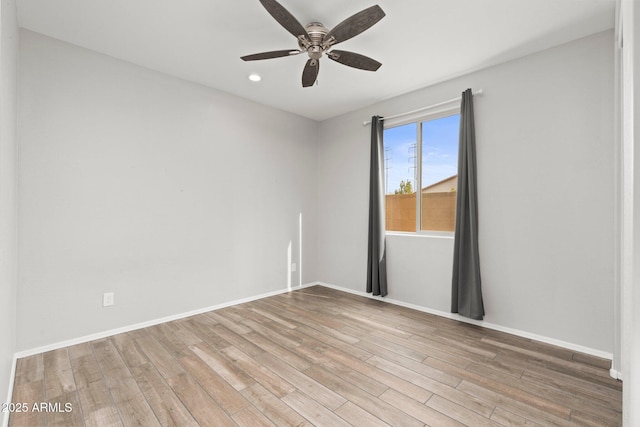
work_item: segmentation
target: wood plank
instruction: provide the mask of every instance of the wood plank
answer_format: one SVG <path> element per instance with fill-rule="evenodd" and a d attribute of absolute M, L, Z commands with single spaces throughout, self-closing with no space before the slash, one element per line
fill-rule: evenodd
<path fill-rule="evenodd" d="M 149 362 L 142 365 L 132 367 L 131 372 L 144 396 L 159 422 L 162 426 L 193 427 L 198 425 L 188 410 L 176 395 L 159 372 L 154 365 Z"/>
<path fill-rule="evenodd" d="M 295 320 L 326 335 L 330 336 L 351 345 L 359 340 L 341 332 L 340 329 L 349 325 L 343 321 L 336 320 L 335 316 L 327 314 L 314 313 L 310 311 L 306 311 L 297 306 L 287 305 L 274 299 L 267 299 L 269 303 L 273 304 L 276 311 L 290 319 Z M 331 310 L 328 306 L 326 310 Z"/>
<path fill-rule="evenodd" d="M 112 397 L 114 403 L 122 420 L 124 425 L 147 425 L 149 426 L 160 425 L 158 421 L 143 395 L 131 373 L 115 347 L 111 340 L 99 340 L 92 343 L 93 350 L 104 376 L 106 384 Z"/>
<path fill-rule="evenodd" d="M 605 420 L 609 423 L 616 418 L 616 415 L 619 411 L 610 407 L 616 404 L 610 401 L 606 406 L 602 399 L 590 399 L 590 404 L 586 404 L 583 398 L 576 396 L 575 392 L 568 388 L 558 388 L 551 382 L 540 382 L 533 378 L 523 377 L 523 379 L 508 379 L 493 370 L 489 367 L 477 367 L 476 370 L 486 379 L 495 383 L 501 383 L 525 392 L 566 407 L 567 408 L 580 411 L 591 414 L 596 417 Z"/>
<path fill-rule="evenodd" d="M 201 337 L 195 333 L 196 329 L 195 329 L 193 324 L 184 319 L 182 319 L 173 332 L 176 338 L 178 338 L 182 343 L 188 347 L 199 344 L 203 342 L 203 338 L 206 339 L 206 337 Z"/>
<path fill-rule="evenodd" d="M 123 425 L 115 403 L 112 398 L 109 390 L 104 381 L 104 380 L 90 382 L 78 389 L 78 393 L 80 404 L 85 421 L 87 425 L 96 426 L 108 425 L 115 426 Z"/>
<path fill-rule="evenodd" d="M 87 414 L 109 406 L 113 406 L 114 403 L 109 390 L 104 380 L 101 381 L 93 382 L 78 390 L 79 398 L 82 411 Z"/>
<path fill-rule="evenodd" d="M 491 416 L 491 420 L 495 421 L 501 425 L 506 426 L 518 426 L 531 427 L 540 426 L 540 425 L 525 418 L 503 409 L 497 406 L 495 410 Z"/>
<path fill-rule="evenodd" d="M 250 374 L 252 378 L 275 396 L 280 398 L 296 390 L 294 386 L 276 374 L 236 348 L 232 346 L 224 349 L 221 352 L 235 365 L 239 368 Z"/>
<path fill-rule="evenodd" d="M 354 326 L 350 326 L 342 329 L 345 333 L 349 333 L 356 337 L 360 340 L 353 346 L 364 349 L 372 353 L 376 352 L 378 348 L 382 348 L 384 350 L 388 350 L 395 353 L 418 362 L 422 362 L 427 356 L 424 352 L 416 350 L 395 342 L 390 341 L 380 337 L 373 336 L 373 334 L 366 332 L 358 332 L 358 328 Z M 423 346 L 414 346 L 412 347 L 425 347 Z M 412 344 L 409 341 L 408 344 Z"/>
<path fill-rule="evenodd" d="M 471 426 L 499 426 L 498 423 L 464 407 L 439 396 L 440 395 L 435 395 L 425 404 L 428 406 L 460 422 L 464 425 Z"/>
<path fill-rule="evenodd" d="M 294 349 L 301 345 L 301 340 L 291 336 L 288 329 L 284 328 L 284 333 L 279 333 L 277 325 L 264 325 L 249 319 L 242 321 L 243 324 L 247 326 L 253 331 L 272 341 L 277 342 L 281 345 L 289 349 Z"/>
<path fill-rule="evenodd" d="M 225 348 L 233 344 L 223 338 L 215 332 L 215 328 L 219 325 L 207 317 L 205 316 L 195 316 L 197 317 L 191 318 L 183 325 L 184 328 L 188 328 L 199 340 L 199 342 L 194 341 L 193 339 L 189 340 L 191 343 L 187 342 L 184 338 L 181 338 L 186 345 L 195 345 L 201 342 L 205 342 L 211 346 L 218 349 Z"/>
<path fill-rule="evenodd" d="M 471 362 L 475 361 L 476 362 L 482 363 L 495 357 L 496 353 L 480 354 L 472 349 L 464 346 L 459 346 L 451 345 L 453 342 L 441 342 L 444 340 L 438 339 L 434 339 L 434 337 L 424 337 L 417 335 L 413 335 L 407 340 L 418 344 L 424 346 L 438 350 L 444 353 L 463 358 Z M 441 359 L 446 361 L 446 357 Z M 393 339 L 390 336 L 389 339 Z"/>
<path fill-rule="evenodd" d="M 469 363 L 465 369 L 470 372 L 474 372 L 485 369 L 489 369 L 507 377 L 513 377 L 514 379 L 518 379 L 522 378 L 525 371 L 522 366 L 515 366 L 510 363 L 506 363 L 501 360 L 489 360 L 482 363 L 473 362 Z"/>
<path fill-rule="evenodd" d="M 102 371 L 93 353 L 90 353 L 79 357 L 71 359 L 70 363 L 77 388 L 80 389 L 86 387 L 95 382 L 103 382 L 104 379 Z"/>
<path fill-rule="evenodd" d="M 45 399 L 51 400 L 76 390 L 76 388 L 67 349 L 62 349 L 50 351 L 43 354 L 45 389 Z"/>
<path fill-rule="evenodd" d="M 375 379 L 381 383 L 421 402 L 425 402 L 432 394 L 431 392 L 410 382 L 396 376 L 351 356 L 334 350 L 329 350 L 324 353 L 334 360 L 364 375 Z"/>
<path fill-rule="evenodd" d="M 588 399 L 594 404 L 603 408 L 621 411 L 622 407 L 621 396 L 617 391 L 599 384 L 591 383 L 580 378 L 576 378 L 566 374 L 560 373 L 551 373 L 534 369 L 527 369 L 521 378 L 526 381 L 534 381 L 545 386 L 552 386 L 557 389 L 561 390 L 581 399 Z"/>
<path fill-rule="evenodd" d="M 242 395 L 264 415 L 276 425 L 281 426 L 288 425 L 302 427 L 308 427 L 312 425 L 311 423 L 281 400 L 272 394 L 258 383 L 257 383 L 241 391 Z"/>
<path fill-rule="evenodd" d="M 283 402 L 284 402 L 312 423 L 316 425 L 323 425 L 341 427 L 350 427 L 348 423 L 321 404 L 314 398 L 309 397 L 303 393 L 298 391 L 296 391 L 282 398 Z"/>
<path fill-rule="evenodd" d="M 32 411 L 33 405 L 45 401 L 44 379 L 37 381 L 24 382 L 21 384 L 15 384 L 12 397 L 12 402 L 14 405 L 9 415 L 9 425 L 14 426 L 24 426 L 28 427 L 45 425 L 46 421 L 46 414 L 41 412 L 36 412 Z M 31 361 L 28 363 L 24 363 L 20 366 L 21 370 L 31 366 Z M 25 377 L 27 373 L 16 371 L 18 376 L 18 372 Z"/>
<path fill-rule="evenodd" d="M 295 329 L 296 325 L 293 323 L 288 321 L 283 317 L 276 313 L 272 313 L 264 310 L 258 307 L 256 302 L 253 302 L 246 305 L 252 311 L 277 323 L 284 327 L 291 329 Z"/>
<path fill-rule="evenodd" d="M 491 403 L 528 420 L 534 420 L 541 425 L 550 427 L 555 426 L 565 427 L 572 424 L 565 418 L 561 418 L 546 411 L 534 407 L 525 402 L 515 399 L 508 395 L 497 392 L 476 384 L 463 380 L 457 389 L 471 395 Z"/>
<path fill-rule="evenodd" d="M 14 382 L 17 386 L 33 382 L 44 381 L 44 367 L 43 354 L 39 354 L 23 358 L 21 358 L 16 361 L 16 373 Z"/>
<path fill-rule="evenodd" d="M 462 392 L 456 389 L 421 375 L 411 370 L 374 356 L 367 362 L 390 373 L 406 380 L 432 393 L 446 398 L 451 401 L 462 405 L 488 418 L 495 407 L 480 399 L 477 399 Z"/>
<path fill-rule="evenodd" d="M 80 425 L 84 424 L 83 417 L 79 402 L 77 393 L 73 391 L 48 400 L 47 405 L 45 410 L 47 426 L 59 426 L 63 427 Z"/>
<path fill-rule="evenodd" d="M 572 389 L 576 394 L 585 394 L 597 399 L 611 400 L 618 409 L 622 398 L 618 384 L 604 384 L 598 380 L 594 382 L 593 377 L 586 376 L 583 374 L 568 373 L 563 369 L 558 370 L 553 364 L 542 364 L 535 362 L 531 363 L 527 358 L 517 358 L 500 354 L 496 357 L 496 361 L 506 366 L 510 366 L 514 369 L 521 369 L 523 373 L 522 377 L 530 378 L 542 382 Z"/>
<path fill-rule="evenodd" d="M 129 377 L 116 381 L 111 381 L 109 388 L 111 395 L 122 420 L 125 425 L 156 426 L 160 426 L 159 422 L 133 377 Z"/>
<path fill-rule="evenodd" d="M 354 346 L 359 340 L 354 341 L 353 343 L 349 343 L 336 337 L 332 334 L 328 334 L 313 328 L 304 325 L 296 328 L 297 332 L 304 334 L 330 347 L 347 353 L 362 360 L 368 359 L 372 354 L 367 351 Z"/>
<path fill-rule="evenodd" d="M 93 354 L 93 351 L 90 343 L 79 343 L 81 344 L 74 345 L 67 348 L 70 360 L 72 360 L 83 356 L 87 356 Z"/>
<path fill-rule="evenodd" d="M 597 414 L 592 413 L 588 413 L 578 410 L 573 410 L 571 416 L 571 420 L 573 423 L 585 426 L 601 427 L 602 426 L 613 426 L 618 425 L 617 421 L 608 416 L 604 417 Z"/>
<path fill-rule="evenodd" d="M 265 353 L 256 357 L 256 360 L 280 376 L 284 378 L 298 389 L 308 395 L 313 396 L 320 403 L 329 409 L 334 410 L 347 401 L 344 398 L 333 391 L 314 380 L 298 370 L 292 367 L 273 355 Z"/>
<path fill-rule="evenodd" d="M 238 426 L 243 427 L 277 427 L 270 420 L 253 407 L 248 407 L 233 415 L 232 417 Z"/>
<path fill-rule="evenodd" d="M 189 373 L 211 397 L 217 404 L 229 414 L 233 414 L 242 410 L 250 406 L 244 397 L 228 382 L 201 359 L 195 356 L 185 357 L 180 360 L 181 363 Z"/>
<path fill-rule="evenodd" d="M 436 368 L 446 370 L 455 375 L 487 388 L 494 390 L 502 394 L 509 395 L 522 402 L 524 402 L 541 410 L 550 412 L 559 417 L 568 419 L 570 412 L 570 408 L 556 403 L 555 402 L 524 390 L 513 386 L 511 379 L 508 383 L 502 381 L 502 378 L 488 377 L 486 375 L 481 375 L 454 367 L 439 360 L 429 358 L 425 362 Z"/>
<path fill-rule="evenodd" d="M 225 426 L 235 426 L 234 422 L 220 407 L 200 386 L 190 375 L 184 373 L 168 379 L 168 383 L 176 394 L 187 407 L 193 416 L 200 425 Z"/>
<path fill-rule="evenodd" d="M 600 369 L 609 370 L 611 367 L 611 360 L 604 359 L 596 356 L 584 354 L 584 353 L 573 352 L 572 356 L 572 360 L 577 362 L 594 366 Z"/>
<path fill-rule="evenodd" d="M 215 313 L 229 321 L 233 322 L 238 323 L 242 322 L 245 318 L 242 313 L 237 313 L 243 309 L 241 305 L 239 306 L 228 306 L 214 311 Z"/>
<path fill-rule="evenodd" d="M 235 321 L 228 318 L 219 310 L 206 313 L 205 315 L 214 320 L 223 326 L 235 333 L 241 335 L 251 332 L 251 329 Z"/>
<path fill-rule="evenodd" d="M 235 317 L 239 322 L 243 323 L 248 320 L 252 322 L 258 323 L 267 326 L 274 323 L 272 319 L 262 315 L 251 309 L 251 302 L 249 303 L 230 307 Z"/>
<path fill-rule="evenodd" d="M 92 342 L 92 348 L 94 352 L 97 363 L 98 362 L 107 386 L 109 387 L 118 383 L 122 380 L 127 379 L 132 377 L 128 368 L 120 356 L 117 350 L 110 341 L 102 339 Z"/>
<path fill-rule="evenodd" d="M 117 410 L 114 406 L 109 406 L 96 411 L 92 412 L 88 414 L 84 414 L 84 421 L 86 427 L 116 427 L 123 426 L 122 421 Z"/>
<path fill-rule="evenodd" d="M 309 356 L 309 358 L 313 357 L 314 365 L 320 367 L 326 371 L 330 372 L 344 380 L 349 382 L 355 386 L 374 396 L 379 396 L 390 387 L 378 381 L 374 378 L 365 375 L 351 368 L 328 357 L 322 353 L 317 353 Z M 303 347 L 298 350 L 302 352 L 308 350 Z M 303 372 L 307 373 L 310 370 L 306 370 Z M 310 348 L 308 351 L 312 351 Z"/>
<path fill-rule="evenodd" d="M 236 334 L 227 328 L 221 325 L 217 325 L 211 328 L 211 331 L 221 339 L 252 357 L 265 351 L 264 349 L 258 346 L 244 336 Z M 211 344 L 215 347 L 220 347 L 217 343 L 219 341 L 215 341 Z"/>
<path fill-rule="evenodd" d="M 492 343 L 494 346 L 520 354 L 547 364 L 553 364 L 557 370 L 578 376 L 583 375 L 593 380 L 609 386 L 621 388 L 620 382 L 610 377 L 608 370 L 605 370 L 592 365 L 580 363 L 575 363 L 570 360 L 565 360 L 538 350 L 532 350 L 493 340 L 484 340 Z"/>
<path fill-rule="evenodd" d="M 306 371 L 307 374 L 326 387 L 333 390 L 337 390 L 344 398 L 388 424 L 394 426 L 413 427 L 423 426 L 423 423 L 409 414 L 403 412 L 399 409 L 376 397 L 368 394 L 361 389 L 334 375 L 317 367 L 313 367 Z"/>
<path fill-rule="evenodd" d="M 184 352 L 180 351 L 171 353 L 157 340 L 158 333 L 166 338 L 166 333 L 170 333 L 170 331 L 158 331 L 153 334 L 148 334 L 144 336 L 136 338 L 136 342 L 139 348 L 154 365 L 163 377 L 167 379 L 183 373 L 185 371 L 174 356 L 179 356 L 190 355 L 190 352 Z"/>
<path fill-rule="evenodd" d="M 388 424 L 351 402 L 348 401 L 337 409 L 334 412 L 350 424 L 355 426 L 362 425 L 370 427 L 381 427 L 390 426 Z"/>
<path fill-rule="evenodd" d="M 405 339 L 414 335 L 410 333 L 397 328 L 394 323 L 389 320 L 395 316 L 383 315 L 374 316 L 367 314 L 354 313 L 347 309 L 342 311 L 339 317 L 340 319 L 344 319 L 347 324 L 354 324 L 361 328 L 372 331 L 378 331 L 393 335 Z"/>
<path fill-rule="evenodd" d="M 182 357 L 191 355 L 188 346 L 188 345 L 183 342 L 175 333 L 178 327 L 175 323 L 169 322 L 170 323 L 160 324 L 149 328 L 157 342 L 164 347 L 165 351 L 173 358 L 177 360 Z"/>
<path fill-rule="evenodd" d="M 360 384 L 356 384 L 336 374 L 336 372 L 326 369 L 323 367 L 318 365 L 310 368 L 304 372 L 305 374 L 319 383 L 325 385 L 330 384 L 326 386 L 339 395 L 348 399 L 346 396 L 358 394 L 359 396 L 364 398 L 369 395 Z M 371 397 L 376 397 L 378 396 L 371 395 Z"/>
<path fill-rule="evenodd" d="M 391 388 L 380 396 L 380 398 L 394 407 L 408 414 L 430 426 L 439 427 L 461 427 L 465 425 L 438 411 L 416 401 L 392 389 Z"/>
<path fill-rule="evenodd" d="M 426 377 L 452 387 L 456 387 L 460 383 L 461 379 L 448 373 L 439 370 L 410 358 L 405 357 L 399 354 L 381 347 L 378 347 L 371 343 L 368 343 L 364 345 L 374 354 L 378 357 L 386 360 L 415 372 Z M 363 344 L 361 341 L 358 345 Z"/>
<path fill-rule="evenodd" d="M 270 354 L 276 356 L 290 365 L 299 370 L 303 370 L 311 366 L 311 362 L 300 355 L 258 334 L 253 332 L 246 335 L 246 337 L 259 347 L 263 349 L 263 352 L 255 356 L 254 358 L 260 357 L 264 354 Z"/>
<path fill-rule="evenodd" d="M 516 336 L 502 334 L 497 331 L 487 330 L 481 341 L 503 350 L 509 348 L 502 345 L 505 344 L 512 347 L 512 350 L 516 348 L 537 354 L 544 355 L 557 359 L 568 361 L 572 361 L 574 357 L 574 351 L 572 350 L 560 347 L 554 345 Z"/>
<path fill-rule="evenodd" d="M 248 375 L 241 369 L 236 366 L 221 354 L 205 344 L 200 344 L 200 345 L 190 347 L 194 354 L 199 358 L 217 374 L 225 380 L 236 390 L 241 390 L 253 384 L 256 381 Z"/>
<path fill-rule="evenodd" d="M 111 340 L 125 362 L 130 367 L 139 366 L 147 363 L 149 359 L 147 357 L 138 347 L 133 337 L 130 334 L 124 333 L 122 334 L 118 334 L 112 337 Z"/>
<path fill-rule="evenodd" d="M 329 323 L 334 320 L 330 317 L 323 317 L 321 322 L 315 321 L 312 314 L 297 307 L 290 307 L 280 304 L 272 298 L 267 298 L 255 303 L 262 303 L 263 306 L 276 311 L 280 317 L 284 318 L 296 327 L 296 331 L 303 333 L 320 341 L 342 350 L 349 351 L 350 345 L 358 341 L 358 339 L 343 333 L 339 330 L 333 329 Z M 344 322 L 338 323 L 331 323 L 335 327 L 343 327 L 347 325 Z M 358 352 L 357 356 L 363 358 L 370 356 L 365 353 Z"/>

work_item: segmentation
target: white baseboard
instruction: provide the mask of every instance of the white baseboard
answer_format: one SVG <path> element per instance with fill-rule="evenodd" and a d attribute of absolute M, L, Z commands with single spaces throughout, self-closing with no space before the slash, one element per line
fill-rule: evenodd
<path fill-rule="evenodd" d="M 5 403 L 9 403 L 12 402 L 12 396 L 15 382 L 15 378 L 17 361 L 17 357 L 14 355 L 10 374 L 9 381 L 7 396 Z M 8 427 L 10 412 L 6 411 L 8 412 L 2 413 L 2 427 Z"/>
<path fill-rule="evenodd" d="M 318 284 L 314 283 L 305 284 L 266 293 L 223 303 L 212 306 L 205 307 L 186 312 L 164 317 L 143 322 L 118 328 L 104 331 L 43 346 L 23 351 L 17 352 L 14 359 L 26 357 L 58 349 L 112 336 L 117 334 L 124 333 L 151 326 L 180 319 L 215 310 L 240 304 L 305 288 Z"/>
<path fill-rule="evenodd" d="M 621 372 L 617 370 L 612 368 L 609 372 L 610 376 L 615 379 L 618 380 L 622 381 L 623 380 Z"/>
<path fill-rule="evenodd" d="M 321 282 L 317 282 L 318 285 L 377 300 L 431 314 L 471 324 L 537 341 L 557 346 L 609 360 L 613 360 L 613 354 L 572 343 L 511 328 L 482 321 L 467 318 L 456 314 L 433 309 L 385 297 L 373 296 L 368 293 Z"/>

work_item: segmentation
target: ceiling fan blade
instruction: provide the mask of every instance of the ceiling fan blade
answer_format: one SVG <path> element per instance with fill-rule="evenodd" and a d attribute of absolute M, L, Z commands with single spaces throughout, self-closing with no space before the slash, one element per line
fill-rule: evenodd
<path fill-rule="evenodd" d="M 327 54 L 329 58 L 344 65 L 364 70 L 373 71 L 377 71 L 382 64 L 375 60 L 366 56 L 347 51 L 339 50 L 333 50 Z"/>
<path fill-rule="evenodd" d="M 303 37 L 308 39 L 308 35 L 303 25 L 287 10 L 275 0 L 260 0 L 261 3 L 274 19 L 279 23 L 289 32 L 297 38 Z"/>
<path fill-rule="evenodd" d="M 384 11 L 377 5 L 374 5 L 357 13 L 354 15 L 346 19 L 333 28 L 325 37 L 328 46 L 342 42 L 351 38 L 363 32 L 382 19 L 385 15 Z"/>
<path fill-rule="evenodd" d="M 301 50 L 294 50 L 290 49 L 288 50 L 282 50 L 265 52 L 242 56 L 241 59 L 245 61 L 250 61 L 268 59 L 283 57 L 296 55 L 301 53 Z"/>
<path fill-rule="evenodd" d="M 308 87 L 313 86 L 317 78 L 319 71 L 319 59 L 309 59 L 306 64 L 303 71 L 302 78 L 302 87 Z"/>

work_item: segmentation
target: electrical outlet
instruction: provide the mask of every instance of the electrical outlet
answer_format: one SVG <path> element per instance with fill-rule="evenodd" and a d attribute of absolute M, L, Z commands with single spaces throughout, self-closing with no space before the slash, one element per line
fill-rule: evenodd
<path fill-rule="evenodd" d="M 103 307 L 111 306 L 114 305 L 114 294 L 113 292 L 103 293 Z"/>
<path fill-rule="evenodd" d="M 297 271 L 297 267 L 296 263 L 292 263 L 291 266 L 291 270 L 292 272 L 296 272 Z"/>

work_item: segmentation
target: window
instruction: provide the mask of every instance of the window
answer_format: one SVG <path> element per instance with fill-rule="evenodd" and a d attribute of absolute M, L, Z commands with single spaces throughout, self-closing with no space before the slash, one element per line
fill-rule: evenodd
<path fill-rule="evenodd" d="M 458 142 L 460 115 L 450 111 L 413 122 L 389 127 L 384 130 L 384 151 L 386 210 L 386 230 L 411 232 L 422 231 L 453 232 L 455 227 L 455 217 L 457 182 Z"/>

